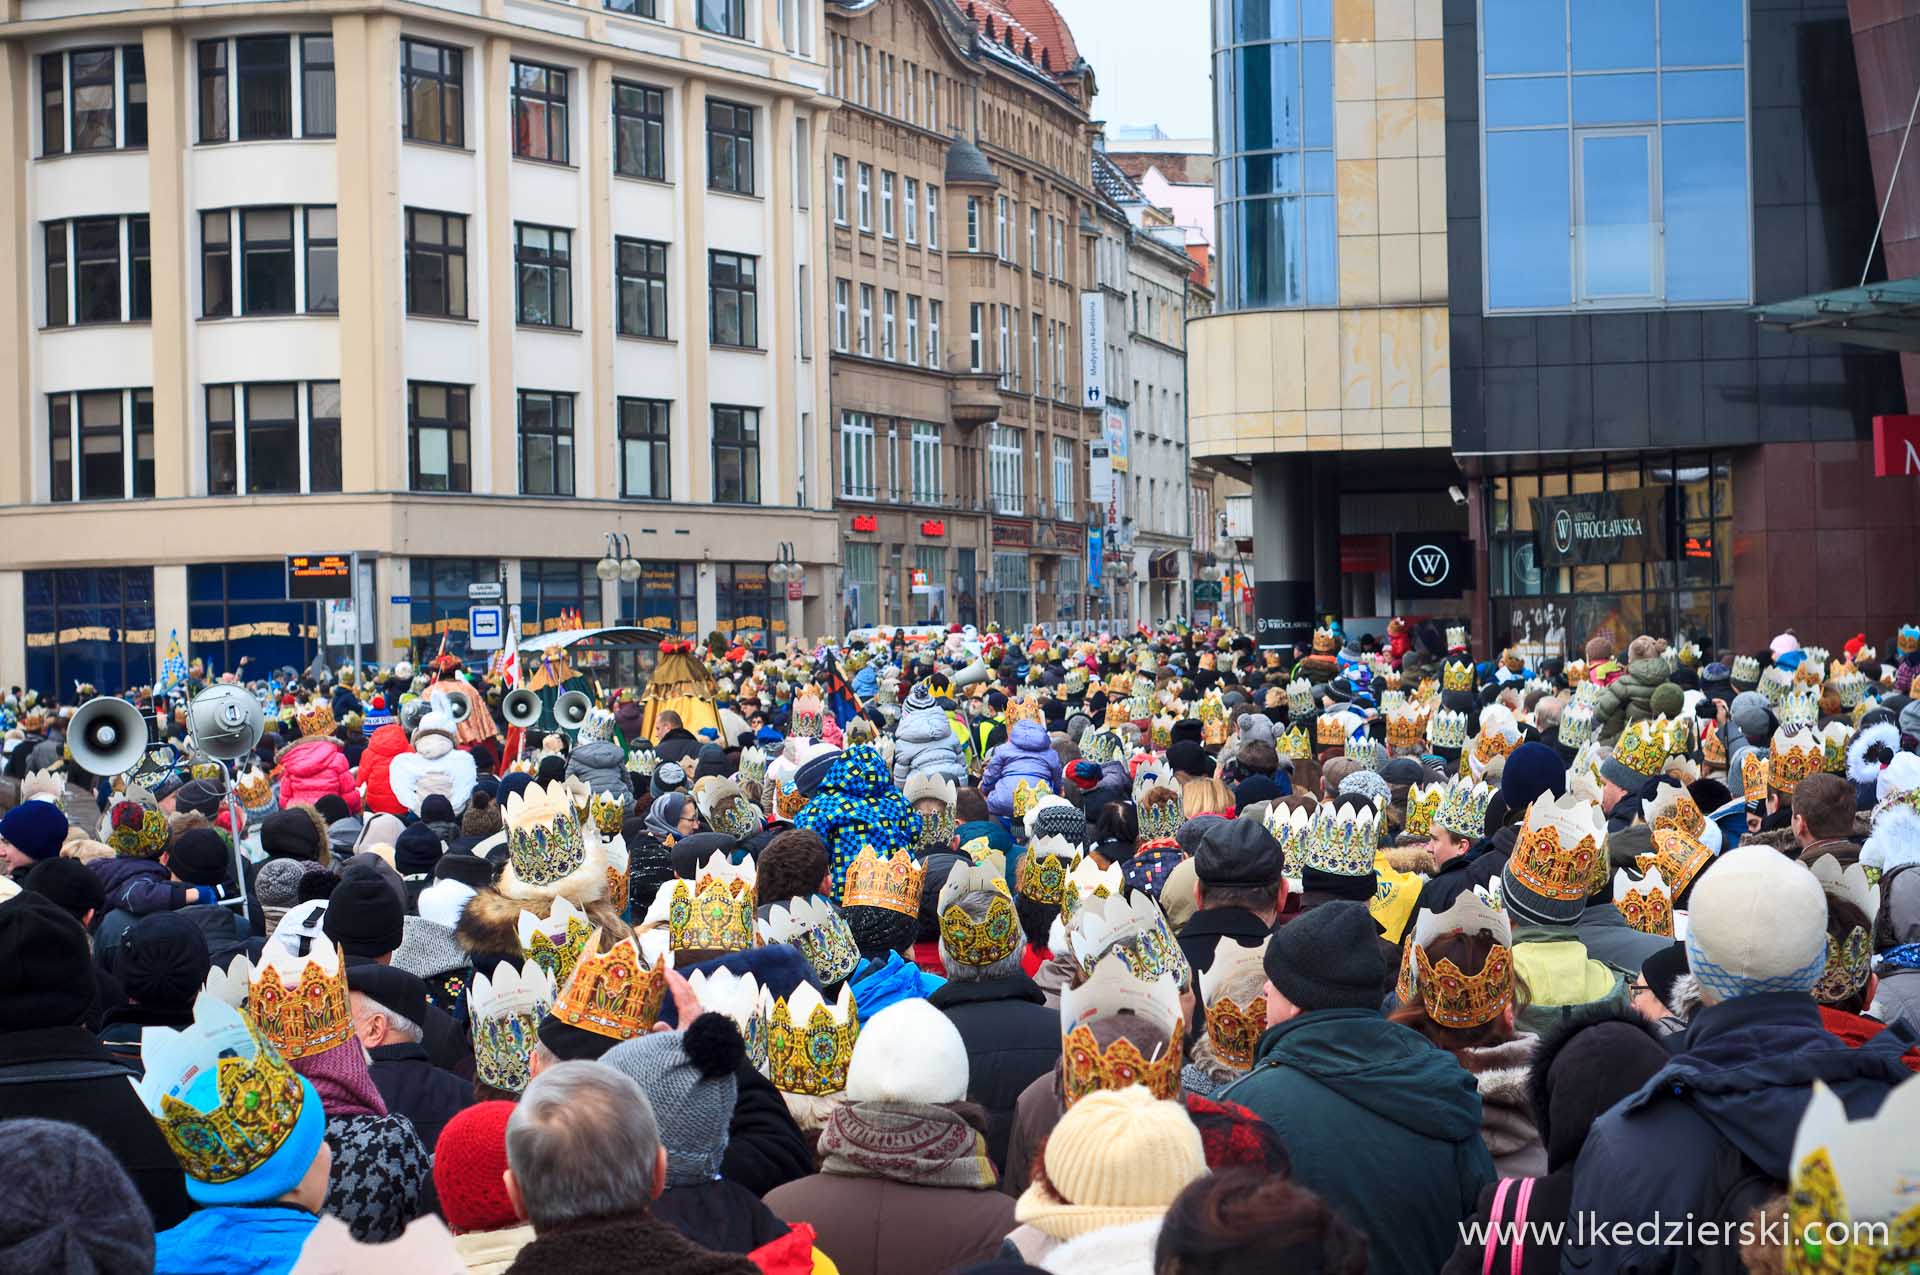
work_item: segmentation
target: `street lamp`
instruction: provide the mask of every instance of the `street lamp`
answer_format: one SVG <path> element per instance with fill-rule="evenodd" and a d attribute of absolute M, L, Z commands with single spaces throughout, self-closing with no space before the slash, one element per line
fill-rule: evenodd
<path fill-rule="evenodd" d="M 804 569 L 798 562 L 791 542 L 783 542 L 778 545 L 776 559 L 767 567 L 767 577 L 773 584 L 783 584 L 793 581 L 798 581 L 804 578 Z"/>
<path fill-rule="evenodd" d="M 619 581 L 631 583 L 638 579 L 642 569 L 641 564 L 632 554 L 630 536 L 608 531 L 605 535 L 604 555 L 595 565 L 596 576 L 603 582 Z"/>

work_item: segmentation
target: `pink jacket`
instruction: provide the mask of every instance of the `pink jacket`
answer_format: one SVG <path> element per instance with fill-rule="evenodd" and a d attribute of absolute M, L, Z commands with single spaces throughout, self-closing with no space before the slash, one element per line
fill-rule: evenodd
<path fill-rule="evenodd" d="M 339 795 L 354 814 L 361 811 L 360 798 L 343 745 L 330 737 L 316 736 L 299 741 L 282 751 L 276 766 L 280 805 L 311 804 L 322 796 L 331 793 Z"/>

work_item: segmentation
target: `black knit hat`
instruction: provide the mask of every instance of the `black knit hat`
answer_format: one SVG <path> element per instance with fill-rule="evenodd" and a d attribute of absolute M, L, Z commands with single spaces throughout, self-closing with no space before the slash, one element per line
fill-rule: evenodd
<path fill-rule="evenodd" d="M 260 825 L 260 845 L 268 857 L 282 857 L 319 861 L 323 848 L 318 829 L 312 816 L 304 809 L 287 809 L 267 817 Z"/>
<path fill-rule="evenodd" d="M 219 833 L 209 828 L 194 828 L 175 837 L 168 851 L 168 867 L 181 881 L 191 885 L 218 886 L 229 878 L 232 859 L 227 843 Z"/>
<path fill-rule="evenodd" d="M 465 851 L 444 853 L 434 864 L 432 871 L 436 880 L 455 879 L 477 890 L 485 888 L 492 883 L 494 875 L 493 866 L 484 859 Z"/>
<path fill-rule="evenodd" d="M 330 894 L 323 926 L 325 934 L 339 944 L 348 956 L 377 957 L 393 952 L 402 943 L 405 914 L 403 904 L 386 882 L 371 874 L 354 874 L 343 879 Z"/>
<path fill-rule="evenodd" d="M 422 820 L 437 822 L 452 822 L 456 816 L 450 799 L 443 794 L 433 793 L 422 799 L 419 813 Z"/>
<path fill-rule="evenodd" d="M 115 973 L 132 1000 L 146 1007 L 190 1009 L 211 968 L 211 959 L 205 935 L 198 925 L 176 912 L 159 912 L 141 917 L 124 931 L 116 955 Z"/>
<path fill-rule="evenodd" d="M 19 879 L 23 888 L 51 899 L 76 920 L 83 918 L 88 911 L 101 911 L 105 905 L 105 892 L 99 876 L 80 860 L 63 857 L 55 857 L 38 862 Z"/>
<path fill-rule="evenodd" d="M 197 813 L 210 818 L 217 817 L 224 793 L 224 785 L 212 780 L 194 779 L 180 786 L 174 794 L 176 811 Z"/>
<path fill-rule="evenodd" d="M 315 808 L 329 825 L 340 820 L 351 817 L 352 813 L 343 798 L 336 793 L 327 793 L 317 798 L 313 804 Z"/>
<path fill-rule="evenodd" d="M 1378 930 L 1365 903 L 1354 901 L 1332 901 L 1313 907 L 1277 929 L 1268 942 L 1263 962 L 1270 984 L 1287 1000 L 1305 1012 L 1333 1009 L 1377 1009 L 1382 1001 L 1387 968 L 1378 940 Z"/>
<path fill-rule="evenodd" d="M 423 820 L 408 826 L 394 842 L 394 867 L 403 876 L 412 876 L 431 873 L 445 850 L 437 833 Z"/>
<path fill-rule="evenodd" d="M 38 893 L 24 892 L 0 905 L 0 1023 L 6 1031 L 78 1025 L 94 1005 L 96 990 L 87 935 L 79 923 L 54 901 Z"/>

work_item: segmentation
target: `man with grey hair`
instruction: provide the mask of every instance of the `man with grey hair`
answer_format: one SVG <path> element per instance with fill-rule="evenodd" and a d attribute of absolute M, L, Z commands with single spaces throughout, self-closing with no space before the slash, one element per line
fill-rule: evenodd
<path fill-rule="evenodd" d="M 988 1154 L 1002 1172 L 1019 1095 L 1034 1079 L 1051 1071 L 1061 1054 L 1060 1014 L 1047 1006 L 1044 993 L 1022 968 L 1024 940 L 1004 878 L 991 864 L 974 865 L 963 860 L 952 871 L 939 894 L 940 952 L 949 981 L 928 998 L 958 1030 L 969 1057 L 968 1100 L 986 1109 Z"/>
<path fill-rule="evenodd" d="M 552 1064 L 528 1085 L 507 1124 L 505 1191 L 519 1217 L 531 1223 L 536 1237 L 518 1253 L 507 1275 L 532 1275 L 555 1271 L 639 1271 L 689 1275 L 757 1275 L 757 1268 L 747 1258 L 714 1253 L 697 1245 L 653 1215 L 651 1207 L 667 1181 L 667 1158 L 649 1101 L 636 1081 L 600 1062 L 574 1061 Z"/>
<path fill-rule="evenodd" d="M 423 1022 L 428 1012 L 428 989 L 423 979 L 396 966 L 369 964 L 348 966 L 351 1021 L 356 1035 L 369 1056 L 369 1071 L 390 1111 L 411 1121 L 425 1146 L 431 1150 L 448 1120 L 474 1102 L 473 1082 L 434 1064 L 424 1044 Z"/>

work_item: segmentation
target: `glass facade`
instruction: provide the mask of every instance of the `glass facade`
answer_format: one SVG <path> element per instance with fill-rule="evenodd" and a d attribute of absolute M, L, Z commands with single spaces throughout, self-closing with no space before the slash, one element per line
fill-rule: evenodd
<path fill-rule="evenodd" d="M 548 559 L 527 559 L 520 562 L 520 587 L 521 627 L 524 637 L 570 628 L 576 613 L 583 627 L 598 627 L 601 622 L 600 584 L 595 571 L 597 560 Z"/>
<path fill-rule="evenodd" d="M 1033 610 L 1030 576 L 1030 559 L 1026 553 L 996 551 L 993 555 L 994 619 L 1007 630 L 1032 624 Z"/>
<path fill-rule="evenodd" d="M 843 629 L 848 630 L 878 623 L 879 589 L 878 572 L 879 550 L 877 545 L 870 543 L 848 543 L 844 545 L 845 565 L 845 592 L 843 600 Z"/>
<path fill-rule="evenodd" d="M 108 695 L 153 682 L 155 662 L 153 579 L 151 567 L 24 571 L 27 685 L 58 694 L 70 701 L 75 683 L 90 683 Z"/>
<path fill-rule="evenodd" d="M 786 626 L 784 592 L 777 608 L 780 618 L 776 619 L 772 613 L 775 609 L 764 564 L 723 563 L 715 565 L 717 620 L 718 631 L 752 647 L 766 647 L 770 627 L 776 637 L 784 636 Z"/>
<path fill-rule="evenodd" d="M 315 604 L 287 600 L 285 562 L 279 559 L 270 561 L 197 564 L 188 567 L 187 576 L 191 654 L 205 660 L 210 673 L 237 672 L 244 677 L 265 676 L 280 668 L 306 669 L 316 653 Z"/>
<path fill-rule="evenodd" d="M 430 659 L 438 652 L 443 636 L 448 651 L 464 658 L 468 655 L 467 640 L 468 607 L 472 605 L 467 586 L 474 583 L 500 580 L 500 562 L 496 559 L 414 558 L 410 560 L 411 594 L 410 635 L 414 660 Z"/>
<path fill-rule="evenodd" d="M 1542 309 L 1747 304 L 1752 295 L 1746 0 L 1481 0 L 1481 39 L 1485 274 L 1487 311 Z"/>
<path fill-rule="evenodd" d="M 625 620 L 642 626 L 691 637 L 697 635 L 697 569 L 694 564 L 643 560 L 639 580 L 621 585 L 621 610 Z"/>
<path fill-rule="evenodd" d="M 1338 300 L 1332 54 L 1332 0 L 1215 0 L 1214 92 L 1218 156 L 1216 172 L 1221 268 L 1219 310 L 1335 305 Z"/>
<path fill-rule="evenodd" d="M 1602 461 L 1542 457 L 1486 482 L 1490 535 L 1488 556 L 1494 647 L 1518 646 L 1531 663 L 1544 658 L 1579 658 L 1589 638 L 1605 634 L 1620 652 L 1641 633 L 1696 641 L 1705 652 L 1731 647 L 1733 460 L 1724 452 L 1680 453 L 1649 452 Z M 1554 514 L 1571 506 L 1604 516 L 1658 510 L 1658 524 L 1604 552 L 1581 555 L 1606 560 L 1574 565 L 1546 565 L 1554 550 Z M 1561 520 L 1561 546 L 1568 544 L 1565 520 Z"/>

